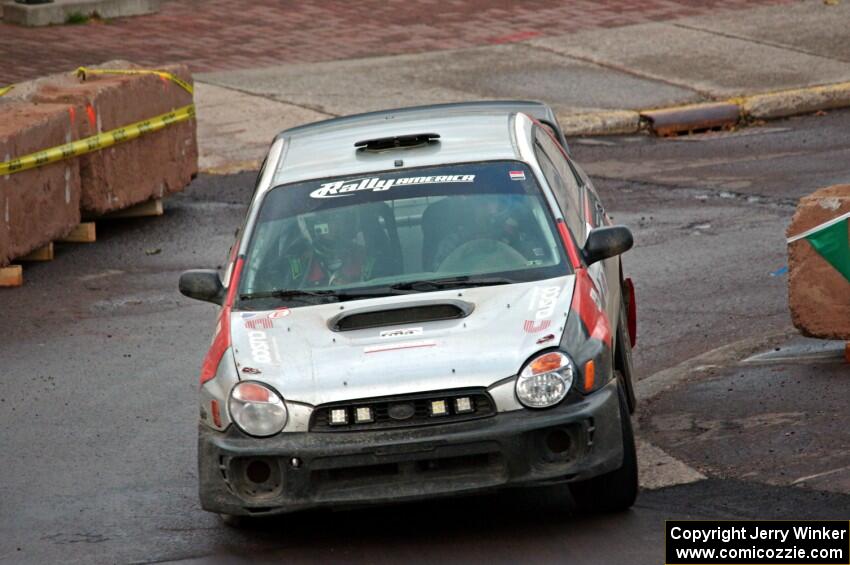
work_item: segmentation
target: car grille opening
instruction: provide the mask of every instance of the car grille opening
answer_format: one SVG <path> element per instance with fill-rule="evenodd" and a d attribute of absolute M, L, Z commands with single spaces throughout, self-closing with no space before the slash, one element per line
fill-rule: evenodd
<path fill-rule="evenodd" d="M 325 493 L 359 487 L 365 485 L 374 485 L 376 481 L 388 486 L 395 485 L 401 488 L 404 484 L 416 484 L 420 485 L 429 480 L 438 481 L 480 474 L 500 476 L 505 472 L 505 463 L 501 454 L 494 452 L 465 455 L 434 457 L 411 461 L 335 468 L 316 470 L 311 473 L 311 480 L 316 491 Z"/>
<path fill-rule="evenodd" d="M 318 406 L 313 412 L 310 423 L 310 431 L 322 432 L 363 431 L 367 430 L 399 428 L 459 422 L 489 417 L 495 414 L 495 405 L 487 392 L 482 389 L 460 389 L 456 390 L 390 397 L 386 397 L 331 403 Z M 371 417 L 371 421 L 357 421 L 358 408 L 361 413 L 368 413 Z M 443 408 L 444 412 L 433 413 L 435 409 Z"/>

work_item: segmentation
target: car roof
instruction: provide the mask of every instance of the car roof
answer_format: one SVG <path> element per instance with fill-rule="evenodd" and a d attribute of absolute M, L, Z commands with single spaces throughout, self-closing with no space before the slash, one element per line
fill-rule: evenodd
<path fill-rule="evenodd" d="M 287 129 L 278 134 L 277 138 L 289 136 L 304 132 L 315 132 L 338 127 L 342 127 L 357 123 L 378 123 L 384 120 L 405 116 L 409 117 L 418 116 L 427 117 L 442 116 L 450 114 L 469 114 L 479 112 L 489 113 L 496 112 L 508 113 L 523 112 L 538 120 L 548 124 L 560 132 L 561 128 L 551 107 L 542 102 L 526 100 L 484 100 L 478 101 L 432 104 L 382 110 L 356 114 L 318 121 Z"/>
<path fill-rule="evenodd" d="M 276 137 L 285 141 L 285 147 L 274 175 L 272 186 L 305 180 L 397 169 L 396 160 L 402 160 L 404 168 L 439 165 L 462 162 L 519 159 L 510 128 L 511 118 L 516 112 L 543 115 L 552 110 L 540 103 L 525 101 L 502 101 L 497 102 L 445 104 L 389 110 L 336 118 L 285 130 Z M 412 146 L 378 151 L 355 148 L 355 143 L 361 141 L 426 133 L 439 135 L 439 141 Z"/>

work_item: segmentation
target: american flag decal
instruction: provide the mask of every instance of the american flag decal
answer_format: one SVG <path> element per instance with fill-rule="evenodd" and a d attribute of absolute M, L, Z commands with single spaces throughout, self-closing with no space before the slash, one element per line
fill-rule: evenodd
<path fill-rule="evenodd" d="M 273 320 L 266 318 L 259 318 L 245 321 L 244 326 L 247 329 L 259 329 L 257 328 L 272 329 L 273 327 Z"/>
<path fill-rule="evenodd" d="M 551 320 L 544 320 L 537 322 L 530 320 L 526 320 L 524 323 L 524 331 L 527 333 L 537 333 L 546 330 L 551 324 Z"/>

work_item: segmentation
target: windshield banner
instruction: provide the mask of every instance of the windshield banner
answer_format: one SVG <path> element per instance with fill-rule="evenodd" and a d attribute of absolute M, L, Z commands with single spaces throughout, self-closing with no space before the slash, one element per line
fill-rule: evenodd
<path fill-rule="evenodd" d="M 475 175 L 467 175 L 418 176 L 386 179 L 375 177 L 356 179 L 340 180 L 322 184 L 319 188 L 310 193 L 311 198 L 329 198 L 349 196 L 354 192 L 366 190 L 375 192 L 388 190 L 394 186 L 455 183 L 474 183 Z"/>

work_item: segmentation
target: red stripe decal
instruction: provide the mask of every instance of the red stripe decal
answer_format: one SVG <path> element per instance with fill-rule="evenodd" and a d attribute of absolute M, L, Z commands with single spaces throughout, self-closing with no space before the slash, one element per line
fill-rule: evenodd
<path fill-rule="evenodd" d="M 601 340 L 611 348 L 612 338 L 610 323 L 605 312 L 600 307 L 598 303 L 599 292 L 592 281 L 585 268 L 576 269 L 575 286 L 571 309 L 577 313 L 588 332 L 590 338 Z M 598 299 L 593 299 L 595 293 Z"/>
<path fill-rule="evenodd" d="M 230 315 L 241 273 L 244 259 L 238 258 L 235 264 L 230 278 L 228 291 L 217 321 L 216 332 L 211 345 L 203 362 L 200 378 L 201 385 L 215 377 L 217 369 L 226 350 L 231 345 L 230 326 Z"/>
<path fill-rule="evenodd" d="M 573 268 L 577 269 L 581 267 L 581 262 L 574 242 L 563 220 L 557 220 L 557 226 L 564 248 L 567 253 Z"/>
<path fill-rule="evenodd" d="M 437 344 L 433 342 L 413 342 L 406 344 L 401 344 L 385 346 L 374 346 L 365 348 L 364 352 L 367 354 L 390 351 L 395 351 L 407 349 L 433 347 Z"/>

